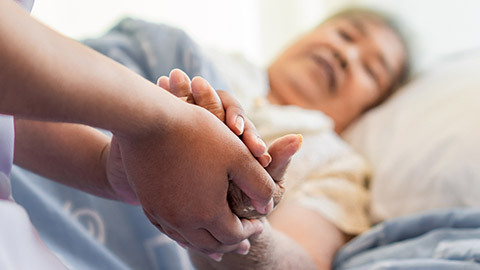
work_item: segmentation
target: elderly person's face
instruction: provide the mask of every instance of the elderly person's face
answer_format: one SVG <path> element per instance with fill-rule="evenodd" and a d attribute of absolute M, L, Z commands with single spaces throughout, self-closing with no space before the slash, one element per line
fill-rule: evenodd
<path fill-rule="evenodd" d="M 368 108 L 380 100 L 397 80 L 405 60 L 405 50 L 401 41 L 395 32 L 386 24 L 378 19 L 362 15 L 358 16 L 344 16 L 331 19 L 310 32 L 284 51 L 268 69 L 271 89 L 268 97 L 273 103 L 284 104 L 293 104 L 304 108 L 321 110 L 332 118 L 336 124 L 335 131 L 340 132 Z"/>

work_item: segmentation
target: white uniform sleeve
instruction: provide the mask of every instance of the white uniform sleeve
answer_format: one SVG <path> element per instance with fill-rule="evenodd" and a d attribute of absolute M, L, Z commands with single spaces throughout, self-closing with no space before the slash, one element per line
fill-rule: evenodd
<path fill-rule="evenodd" d="M 0 200 L 0 269 L 7 270 L 25 270 L 30 269 L 47 270 L 67 269 L 60 261 L 42 242 L 30 221 L 24 208 L 14 202 L 5 200 Z"/>

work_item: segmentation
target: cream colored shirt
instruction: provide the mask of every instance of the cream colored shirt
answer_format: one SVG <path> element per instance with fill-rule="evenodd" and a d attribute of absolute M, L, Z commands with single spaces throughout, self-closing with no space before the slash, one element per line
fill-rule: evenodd
<path fill-rule="evenodd" d="M 262 137 L 268 144 L 278 137 L 288 134 L 302 134 L 304 138 L 302 147 L 292 160 L 286 175 L 286 183 L 287 187 L 283 202 L 290 201 L 314 210 L 333 223 L 346 233 L 357 234 L 367 230 L 371 224 L 368 211 L 369 203 L 368 181 L 370 173 L 370 167 L 364 158 L 358 154 L 334 132 L 332 120 L 320 111 L 303 109 L 296 106 L 283 106 L 270 104 L 265 98 L 268 92 L 268 81 L 265 71 L 253 65 L 240 56 L 231 56 L 227 57 L 216 54 L 211 55 L 230 85 L 234 95 L 240 102 Z"/>

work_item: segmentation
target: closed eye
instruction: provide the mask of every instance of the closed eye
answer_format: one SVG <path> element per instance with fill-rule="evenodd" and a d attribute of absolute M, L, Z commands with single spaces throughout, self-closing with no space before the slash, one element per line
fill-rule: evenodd
<path fill-rule="evenodd" d="M 354 42 L 353 36 L 349 34 L 349 33 L 342 29 L 337 29 L 337 32 L 340 37 L 345 41 L 350 43 Z"/>

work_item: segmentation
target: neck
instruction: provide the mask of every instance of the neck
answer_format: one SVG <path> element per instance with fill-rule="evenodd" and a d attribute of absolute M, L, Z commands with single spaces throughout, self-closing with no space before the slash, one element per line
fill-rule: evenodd
<path fill-rule="evenodd" d="M 275 92 L 270 89 L 270 90 L 267 95 L 267 99 L 271 104 L 282 105 L 283 103 L 281 101 L 279 96 L 275 94 Z"/>

